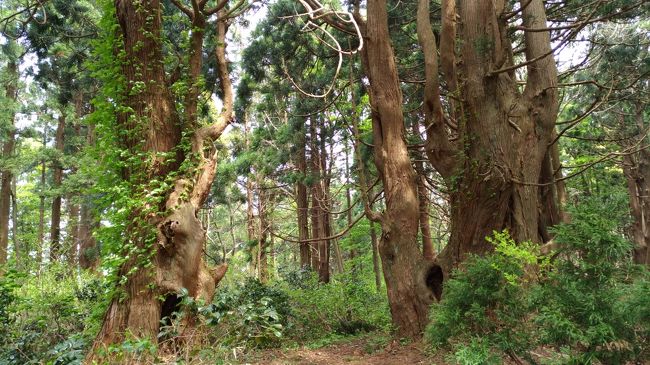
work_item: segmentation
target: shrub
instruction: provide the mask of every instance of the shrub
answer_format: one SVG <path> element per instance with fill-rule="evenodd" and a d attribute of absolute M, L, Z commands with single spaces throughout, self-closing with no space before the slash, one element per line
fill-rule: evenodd
<path fill-rule="evenodd" d="M 97 302 L 97 296 L 87 296 L 90 291 L 99 290 L 97 286 L 98 281 L 89 274 L 71 275 L 65 268 L 54 265 L 39 276 L 30 276 L 14 272 L 0 279 L 0 299 L 5 303 L 12 298 L 8 305 L 0 305 L 0 321 L 12 324 L 6 326 L 2 325 L 0 331 L 0 364 L 35 364 L 39 363 L 70 364 L 81 363 L 83 351 L 90 342 L 95 333 L 87 330 L 89 325 L 94 326 L 94 322 L 90 319 L 90 315 Z"/>
<path fill-rule="evenodd" d="M 649 358 L 650 319 L 650 275 L 645 267 L 634 266 L 630 261 L 632 245 L 622 235 L 621 220 L 613 219 L 606 212 L 616 211 L 619 201 L 589 197 L 571 211 L 572 221 L 555 228 L 555 238 L 560 248 L 552 263 L 539 257 L 536 247 L 530 244 L 517 244 L 504 233 L 497 233 L 487 240 L 495 245 L 495 252 L 484 257 L 471 256 L 460 270 L 456 270 L 445 284 L 443 300 L 432 307 L 431 322 L 426 331 L 426 339 L 435 347 L 451 347 L 458 363 L 492 363 L 490 359 L 495 349 L 512 356 L 518 355 L 531 362 L 530 349 L 550 345 L 560 354 L 552 361 L 562 364 L 587 364 L 596 361 L 609 364 L 621 364 L 631 360 L 641 362 Z"/>
<path fill-rule="evenodd" d="M 212 304 L 198 309 L 208 325 L 219 326 L 220 340 L 223 344 L 230 346 L 240 346 L 262 348 L 277 345 L 283 336 L 288 323 L 288 319 L 291 313 L 287 294 L 276 287 L 265 285 L 253 278 L 249 278 L 241 288 L 233 287 L 224 288 L 217 293 Z"/>
<path fill-rule="evenodd" d="M 445 283 L 443 300 L 439 304 L 434 304 L 431 310 L 431 322 L 425 333 L 427 340 L 436 347 L 450 346 L 458 353 L 490 353 L 479 349 L 492 346 L 504 352 L 525 353 L 531 346 L 532 340 L 525 327 L 529 326 L 528 319 L 526 268 L 537 263 L 539 257 L 535 246 L 528 243 L 518 245 L 509 237 L 508 232 L 494 232 L 494 237 L 488 239 L 495 247 L 495 253 L 484 257 L 472 256 L 467 260 L 463 268 L 454 272 L 451 279 Z M 480 344 L 475 338 L 481 338 Z"/>
<path fill-rule="evenodd" d="M 608 206 L 601 200 L 591 199 L 572 210 L 572 222 L 556 227 L 556 240 L 562 248 L 554 270 L 532 291 L 534 306 L 540 310 L 535 320 L 540 329 L 541 343 L 570 349 L 576 362 L 594 358 L 609 363 L 620 363 L 632 358 L 640 356 L 648 337 L 647 313 L 648 297 L 647 275 L 642 269 L 631 264 L 629 260 L 632 246 L 621 234 L 615 221 L 602 212 Z"/>
<path fill-rule="evenodd" d="M 390 317 L 387 300 L 384 293 L 377 293 L 372 276 L 372 270 L 368 273 L 358 272 L 334 275 L 328 284 L 318 283 L 316 276 L 312 275 L 301 281 L 299 288 L 285 284 L 293 314 L 292 319 L 291 336 L 302 341 L 325 337 L 333 333 L 337 335 L 349 335 L 376 330 L 384 330 L 390 327 Z"/>

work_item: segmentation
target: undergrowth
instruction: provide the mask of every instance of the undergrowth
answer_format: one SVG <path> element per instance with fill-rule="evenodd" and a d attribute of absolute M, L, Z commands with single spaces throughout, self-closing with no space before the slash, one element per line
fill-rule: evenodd
<path fill-rule="evenodd" d="M 650 359 L 648 342 L 650 338 L 650 278 L 646 269 L 630 263 L 632 245 L 625 240 L 614 220 L 606 218 L 607 205 L 595 200 L 585 202 L 571 211 L 572 221 L 555 228 L 555 240 L 560 248 L 552 261 L 540 255 L 537 246 L 529 243 L 515 243 L 506 232 L 496 232 L 489 240 L 495 247 L 494 253 L 483 257 L 471 256 L 452 276 L 445 284 L 443 300 L 431 308 L 431 322 L 426 331 L 426 339 L 433 348 L 447 348 L 453 353 L 451 360 L 459 364 L 501 364 L 503 355 L 519 362 L 558 364 L 623 364 L 629 361 L 643 362 Z M 548 349 L 552 356 L 539 357 L 534 355 L 537 349 Z"/>

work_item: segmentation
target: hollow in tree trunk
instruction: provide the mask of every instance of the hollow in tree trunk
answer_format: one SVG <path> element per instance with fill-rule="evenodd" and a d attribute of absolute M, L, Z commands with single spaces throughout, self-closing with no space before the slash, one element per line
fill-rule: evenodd
<path fill-rule="evenodd" d="M 216 155 L 213 144 L 232 120 L 232 88 L 225 55 L 227 25 L 227 7 L 216 12 L 216 50 L 217 70 L 223 103 L 223 108 L 215 123 L 197 128 L 191 100 L 186 100 L 186 120 L 182 127 L 192 132 L 191 153 L 184 153 L 180 145 L 183 132 L 174 99 L 167 85 L 162 52 L 161 5 L 158 0 L 141 2 L 133 0 L 116 0 L 115 5 L 125 60 L 121 66 L 126 83 L 125 96 L 128 111 L 118 115 L 118 128 L 126 131 L 125 148 L 132 153 L 146 153 L 149 157 L 143 164 L 127 169 L 123 174 L 138 190 L 134 191 L 133 199 L 140 199 L 150 194 L 156 186 L 152 181 L 162 181 L 173 171 L 178 176 L 170 189 L 165 192 L 161 204 L 144 206 L 133 212 L 133 224 L 127 227 L 125 242 L 136 248 L 120 268 L 118 276 L 125 278 L 118 295 L 111 302 L 94 345 L 94 350 L 110 344 L 122 341 L 127 333 L 156 342 L 161 318 L 170 315 L 178 306 L 177 294 L 184 288 L 190 296 L 209 302 L 212 298 L 216 285 L 224 275 L 227 268 L 225 264 L 215 268 L 209 268 L 203 258 L 202 252 L 206 238 L 198 213 L 209 193 L 216 171 Z M 197 82 L 201 65 L 203 28 L 198 26 L 193 32 L 190 56 L 190 84 Z M 201 24 L 204 14 L 204 4 L 195 9 L 183 11 L 192 19 L 193 24 Z M 197 167 L 187 172 L 177 171 L 183 159 L 188 159 Z M 97 356 L 98 351 L 92 351 L 90 358 Z M 133 86 L 143 86 L 138 91 Z"/>

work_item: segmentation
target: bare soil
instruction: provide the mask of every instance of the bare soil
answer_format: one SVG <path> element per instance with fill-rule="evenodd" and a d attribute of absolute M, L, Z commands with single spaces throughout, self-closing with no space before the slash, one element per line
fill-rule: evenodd
<path fill-rule="evenodd" d="M 396 341 L 391 342 L 382 348 L 376 349 L 371 338 L 364 338 L 332 345 L 317 349 L 303 348 L 287 350 L 270 350 L 259 353 L 246 364 L 273 365 L 359 365 L 365 364 L 378 365 L 404 365 L 434 364 L 446 365 L 443 354 L 429 355 L 425 353 L 423 343 L 415 343 L 403 345 Z"/>

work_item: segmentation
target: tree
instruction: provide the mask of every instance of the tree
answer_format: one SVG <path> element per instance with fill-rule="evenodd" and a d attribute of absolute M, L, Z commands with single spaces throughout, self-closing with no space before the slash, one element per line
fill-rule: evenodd
<path fill-rule="evenodd" d="M 12 194 L 12 189 L 11 185 L 14 178 L 12 168 L 11 158 L 14 152 L 15 142 L 15 119 L 16 109 L 15 105 L 17 101 L 18 93 L 19 72 L 18 67 L 21 56 L 17 55 L 18 49 L 17 41 L 9 40 L 3 51 L 3 55 L 7 57 L 7 61 L 3 74 L 5 94 L 7 110 L 2 116 L 7 118 L 3 122 L 2 128 L 4 132 L 3 140 L 2 155 L 3 164 L 1 181 L 0 186 L 0 266 L 7 262 L 7 255 L 9 232 L 9 222 Z M 14 220 L 13 224 L 15 227 L 16 223 Z M 15 194 L 13 198 L 15 202 Z"/>
<path fill-rule="evenodd" d="M 126 164 L 121 173 L 124 182 L 131 187 L 127 201 L 132 204 L 122 249 L 131 254 L 121 265 L 117 276 L 124 279 L 119 285 L 124 295 L 115 296 L 106 313 L 102 327 L 95 342 L 95 348 L 122 340 L 127 333 L 156 340 L 161 319 L 175 310 L 179 300 L 177 296 L 185 288 L 190 296 L 210 301 L 217 285 L 226 272 L 226 265 L 211 269 L 205 264 L 202 253 L 205 235 L 197 213 L 208 196 L 216 172 L 216 155 L 212 146 L 233 119 L 233 97 L 226 56 L 226 33 L 232 17 L 242 12 L 248 5 L 242 2 L 231 6 L 228 1 L 222 1 L 210 9 L 206 3 L 193 1 L 191 9 L 177 1 L 173 3 L 187 18 L 186 26 L 192 30 L 186 51 L 188 75 L 183 84 L 187 86 L 182 99 L 183 108 L 179 111 L 171 88 L 173 84 L 164 67 L 162 5 L 158 0 L 142 2 L 120 0 L 115 2 L 115 19 L 118 24 L 119 48 L 123 54 L 120 70 L 125 84 L 119 99 L 127 107 L 117 110 L 115 127 L 119 129 Z M 206 19 L 216 13 L 216 21 L 210 24 L 215 30 L 215 68 L 223 107 L 217 118 L 203 125 L 199 123 L 197 109 L 199 102 Z M 113 54 L 104 54 L 109 64 Z M 189 142 L 183 139 L 183 135 L 191 135 Z"/>

